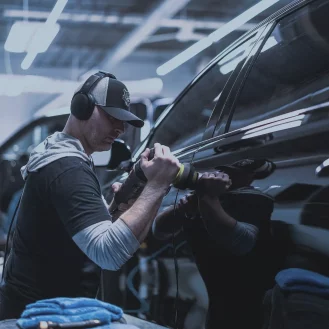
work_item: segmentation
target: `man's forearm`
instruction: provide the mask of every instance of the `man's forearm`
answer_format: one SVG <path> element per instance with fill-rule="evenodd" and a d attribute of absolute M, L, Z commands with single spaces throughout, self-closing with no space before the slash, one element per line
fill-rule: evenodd
<path fill-rule="evenodd" d="M 146 237 L 149 231 L 155 217 L 161 204 L 162 200 L 165 195 L 166 189 L 148 183 L 141 194 L 131 207 L 127 211 L 123 213 L 120 217 L 127 225 L 138 240 L 139 242 L 143 241 Z"/>
<path fill-rule="evenodd" d="M 235 219 L 228 215 L 222 207 L 219 200 L 214 198 L 213 199 L 205 197 L 199 199 L 199 208 L 205 226 L 210 236 L 211 236 L 224 247 L 228 250 L 237 255 L 243 255 L 251 251 L 257 241 L 258 233 L 258 228 L 251 224 L 236 221 Z"/>
<path fill-rule="evenodd" d="M 222 207 L 218 198 L 216 197 L 212 198 L 204 196 L 199 198 L 199 210 L 202 217 L 206 226 L 209 231 L 214 233 L 219 230 L 230 230 L 234 228 L 236 224 L 236 220 L 227 214 Z"/>

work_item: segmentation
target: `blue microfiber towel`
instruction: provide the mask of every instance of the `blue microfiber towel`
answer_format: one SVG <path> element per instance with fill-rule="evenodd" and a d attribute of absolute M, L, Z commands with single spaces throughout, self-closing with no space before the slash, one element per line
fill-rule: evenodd
<path fill-rule="evenodd" d="M 89 298 L 66 298 L 63 297 L 59 298 L 47 299 L 38 301 L 32 304 L 27 305 L 25 309 L 17 323 L 18 326 L 23 329 L 29 329 L 36 328 L 39 324 L 40 321 L 50 321 L 60 323 L 78 322 L 88 320 L 98 320 L 102 323 L 96 329 L 102 329 L 109 328 L 109 324 L 113 321 L 119 320 L 123 315 L 122 309 L 114 305 L 93 299 Z"/>
<path fill-rule="evenodd" d="M 276 276 L 275 279 L 280 288 L 284 291 L 291 292 L 303 292 L 315 294 L 320 296 L 329 297 L 329 277 L 310 271 L 302 269 L 296 268 L 291 268 L 280 271 Z"/>

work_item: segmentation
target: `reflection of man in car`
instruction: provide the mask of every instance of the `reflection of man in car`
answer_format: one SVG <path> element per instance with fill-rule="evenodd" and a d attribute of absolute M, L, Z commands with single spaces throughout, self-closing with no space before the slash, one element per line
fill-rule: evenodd
<path fill-rule="evenodd" d="M 199 185 L 196 192 L 181 199 L 173 216 L 173 205 L 158 215 L 153 225 L 153 231 L 156 237 L 163 238 L 170 237 L 173 231 L 177 232 L 177 228 L 182 228 L 191 247 L 198 268 L 207 288 L 209 302 L 207 328 L 222 328 L 239 329 L 245 326 L 252 328 L 261 328 L 261 307 L 262 299 L 267 288 L 272 286 L 274 273 L 272 273 L 269 259 L 270 227 L 270 219 L 273 208 L 273 200 L 268 196 L 254 188 L 250 185 L 254 179 L 258 179 L 268 176 L 274 169 L 274 164 L 266 160 L 248 160 L 236 162 L 230 166 L 223 166 L 216 168 L 222 171 L 204 173 L 199 180 Z"/>
<path fill-rule="evenodd" d="M 89 78 L 73 97 L 71 105 L 71 114 L 63 131 L 51 135 L 34 149 L 26 166 L 22 167 L 22 175 L 25 181 L 25 185 L 17 217 L 15 232 L 0 291 L 0 319 L 16 318 L 20 316 L 26 305 L 41 299 L 56 297 L 95 297 L 99 282 L 99 268 L 117 270 L 133 255 L 148 232 L 164 195 L 179 170 L 178 160 L 172 155 L 168 147 L 155 143 L 155 158 L 148 161 L 149 148 L 141 154 L 141 167 L 148 180 L 143 192 L 131 208 L 113 223 L 102 198 L 100 185 L 96 176 L 91 156 L 92 152 L 110 150 L 113 141 L 124 132 L 124 121 L 140 128 L 144 122 L 129 111 L 129 94 L 124 84 L 107 74 L 99 72 Z"/>

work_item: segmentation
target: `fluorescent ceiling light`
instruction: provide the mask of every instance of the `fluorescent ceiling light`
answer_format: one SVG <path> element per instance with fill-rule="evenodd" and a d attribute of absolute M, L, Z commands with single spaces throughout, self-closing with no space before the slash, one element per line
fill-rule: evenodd
<path fill-rule="evenodd" d="M 247 57 L 246 55 L 242 55 L 238 57 L 224 65 L 220 67 L 220 71 L 223 75 L 227 74 L 235 69 L 238 64 L 245 58 Z"/>
<path fill-rule="evenodd" d="M 318 173 L 322 170 L 323 170 L 324 167 L 328 167 L 329 165 L 329 159 L 328 159 L 324 161 L 321 165 L 316 168 L 316 173 Z"/>
<path fill-rule="evenodd" d="M 21 68 L 24 70 L 27 70 L 31 65 L 35 58 L 36 58 L 37 54 L 38 53 L 34 52 L 32 53 L 27 53 L 27 54 L 23 60 L 21 64 Z"/>
<path fill-rule="evenodd" d="M 35 33 L 37 29 L 42 23 L 37 22 L 17 21 L 12 26 L 9 33 L 6 41 L 4 45 L 4 49 L 9 52 L 19 53 L 26 52 L 29 43 Z"/>
<path fill-rule="evenodd" d="M 59 24 L 54 24 L 45 26 L 45 24 L 40 22 L 19 21 L 14 23 L 10 31 L 5 44 L 4 47 L 6 51 L 18 53 L 25 52 L 30 52 L 41 53 L 46 51 L 53 40 L 57 34 L 60 28 Z"/>
<path fill-rule="evenodd" d="M 262 12 L 270 7 L 279 1 L 280 0 L 263 0 L 258 3 L 247 10 L 230 21 L 221 28 L 215 31 L 209 35 L 209 37 L 213 42 L 217 42 L 224 37 L 230 33 L 234 31 L 240 26 L 244 24 L 261 13 Z"/>
<path fill-rule="evenodd" d="M 34 37 L 28 47 L 28 52 L 42 53 L 46 51 L 58 33 L 60 28 L 59 24 L 42 24 L 43 26 L 39 28 L 34 36 Z"/>
<path fill-rule="evenodd" d="M 34 93 L 51 94 L 62 93 L 70 89 L 73 93 L 78 84 L 77 82 L 68 80 L 59 80 L 41 76 L 29 75 L 22 75 L 0 74 L 0 95 L 10 96 L 14 95 L 18 95 L 22 93 Z"/>
<path fill-rule="evenodd" d="M 152 95 L 156 95 L 160 94 L 163 88 L 163 82 L 161 78 L 152 78 L 148 79 L 131 81 L 128 81 L 124 82 L 127 87 L 127 88 L 132 95 L 143 95 L 147 94 Z"/>
<path fill-rule="evenodd" d="M 204 38 L 190 47 L 185 50 L 181 53 L 162 65 L 157 68 L 156 73 L 161 76 L 163 76 L 167 74 L 184 63 L 188 60 L 192 58 L 197 54 L 203 50 L 211 46 L 212 42 L 208 38 Z"/>
<path fill-rule="evenodd" d="M 218 63 L 218 65 L 222 65 L 230 61 L 235 58 L 239 55 L 243 55 L 241 54 L 252 44 L 256 42 L 257 38 L 257 36 L 254 37 L 248 40 L 239 46 L 221 59 Z"/>
<path fill-rule="evenodd" d="M 45 24 L 50 24 L 48 25 L 55 24 L 65 7 L 68 1 L 69 0 L 57 0 L 57 1 L 53 9 L 49 15 Z"/>
<path fill-rule="evenodd" d="M 158 66 L 157 73 L 159 75 L 165 75 L 178 67 L 205 49 L 212 45 L 213 42 L 217 42 L 224 37 L 233 31 L 237 29 L 259 14 L 273 5 L 280 0 L 262 0 L 257 4 L 253 6 L 224 25 L 212 33 L 207 37 L 201 40 L 159 67 Z"/>
<path fill-rule="evenodd" d="M 97 14 L 89 15 L 81 13 L 62 13 L 59 18 L 59 20 L 74 21 L 81 22 L 79 21 L 88 22 L 96 21 L 109 24 L 115 24 L 119 23 L 125 25 L 141 25 L 145 19 L 145 16 L 128 15 L 124 16 L 120 15 L 113 15 Z M 197 20 L 189 18 L 188 19 L 180 18 L 161 18 L 160 27 L 173 28 L 179 29 L 185 26 L 186 22 L 193 25 L 194 29 L 199 30 L 197 29 L 215 30 L 227 23 L 217 19 L 214 21 Z M 29 10 L 29 11 L 13 9 L 6 9 L 2 12 L 4 17 L 17 18 L 39 19 L 44 20 L 49 16 L 49 12 L 45 11 L 39 11 Z M 257 24 L 247 23 L 237 29 L 241 31 L 248 31 L 254 28 Z"/>
<path fill-rule="evenodd" d="M 22 69 L 27 70 L 31 65 L 38 53 L 45 52 L 53 41 L 59 31 L 59 26 L 56 22 L 61 14 L 64 8 L 68 1 L 69 0 L 57 0 L 57 1 L 53 9 L 49 15 L 46 21 L 42 26 L 38 28 L 28 46 L 27 50 L 27 54 L 22 63 L 21 66 Z"/>
<path fill-rule="evenodd" d="M 161 20 L 167 18 L 173 17 L 185 7 L 190 0 L 162 0 L 158 6 L 157 6 L 146 16 L 144 21 L 119 42 L 117 46 L 107 55 L 99 65 L 102 67 L 112 68 L 116 66 L 118 63 L 123 61 L 127 57 L 136 49 L 152 34 L 159 29 Z"/>
<path fill-rule="evenodd" d="M 253 43 L 247 43 L 246 45 L 242 45 L 240 51 L 237 53 L 239 53 L 244 50 L 243 54 L 239 56 L 228 62 L 226 61 L 226 57 L 222 58 L 224 59 L 217 64 L 225 63 L 227 63 L 221 66 L 220 67 L 220 72 L 225 75 L 226 74 L 234 70 L 238 64 L 248 56 L 247 48 L 252 45 L 255 41 L 251 42 Z M 269 49 L 278 44 L 279 43 L 275 40 L 274 36 L 271 36 L 266 42 L 261 51 L 261 53 L 264 52 Z M 238 49 L 239 48 L 235 49 L 238 50 Z"/>
<path fill-rule="evenodd" d="M 70 99 L 75 91 L 81 83 L 77 81 L 67 80 L 61 80 L 53 79 L 48 77 L 32 75 L 22 75 L 0 74 L 0 95 L 9 96 L 17 96 L 23 93 L 61 94 L 66 93 Z M 160 78 L 152 78 L 150 79 L 138 80 L 134 81 L 130 80 L 124 82 L 130 92 L 131 96 L 154 96 L 160 94 L 164 85 Z"/>

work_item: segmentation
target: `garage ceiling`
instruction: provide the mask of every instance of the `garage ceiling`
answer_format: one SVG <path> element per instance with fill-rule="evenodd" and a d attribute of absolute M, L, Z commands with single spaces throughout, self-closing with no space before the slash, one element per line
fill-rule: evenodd
<path fill-rule="evenodd" d="M 58 20 L 61 29 L 46 52 L 38 54 L 29 69 L 23 71 L 20 67 L 26 53 L 10 53 L 4 50 L 4 45 L 12 25 L 17 21 L 45 22 L 56 3 L 56 0 L 0 0 L 0 78 L 7 74 L 20 75 L 39 75 L 59 79 L 77 81 L 84 73 L 97 68 L 111 71 L 123 80 L 133 80 L 157 77 L 156 68 L 244 11 L 260 1 L 256 0 L 102 0 L 69 0 Z M 165 96 L 174 97 L 193 77 L 200 68 L 204 64 L 230 43 L 275 11 L 291 1 L 281 0 L 258 16 L 163 78 L 164 87 L 173 84 L 174 88 L 165 89 Z M 54 98 L 54 95 L 38 95 L 40 102 L 24 103 L 25 108 L 30 114 Z"/>

